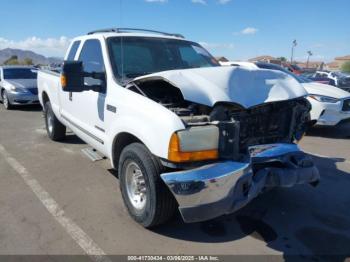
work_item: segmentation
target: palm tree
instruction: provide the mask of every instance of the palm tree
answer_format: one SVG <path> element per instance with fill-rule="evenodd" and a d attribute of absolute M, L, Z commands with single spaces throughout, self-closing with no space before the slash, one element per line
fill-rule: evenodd
<path fill-rule="evenodd" d="M 314 55 L 313 54 L 311 51 L 307 51 L 308 56 L 307 61 L 306 68 L 309 68 L 309 62 L 310 56 Z"/>
<path fill-rule="evenodd" d="M 297 40 L 294 40 L 292 43 L 291 58 L 291 64 L 293 64 L 294 50 L 294 49 L 297 45 Z"/>

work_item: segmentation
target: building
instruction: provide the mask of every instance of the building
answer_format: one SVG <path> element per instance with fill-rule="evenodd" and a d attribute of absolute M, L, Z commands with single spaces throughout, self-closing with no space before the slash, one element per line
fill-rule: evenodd
<path fill-rule="evenodd" d="M 335 61 L 329 63 L 328 62 L 326 66 L 328 70 L 332 71 L 336 71 L 340 69 L 339 67 L 339 63 Z"/>
<path fill-rule="evenodd" d="M 268 55 L 262 55 L 264 56 L 260 56 L 252 58 L 247 61 L 252 62 L 260 62 L 275 63 L 275 61 L 279 61 L 279 62 L 281 61 L 276 58 Z"/>
<path fill-rule="evenodd" d="M 323 61 L 309 61 L 309 63 L 305 62 L 296 62 L 296 65 L 300 67 L 300 68 L 317 69 L 323 69 L 321 68 L 326 69 L 324 68 L 323 68 L 325 64 Z"/>
<path fill-rule="evenodd" d="M 345 55 L 347 56 L 337 57 L 336 57 L 334 62 L 338 64 L 338 70 L 341 69 L 342 65 L 346 62 L 350 62 L 350 55 Z"/>
<path fill-rule="evenodd" d="M 348 56 L 336 57 L 333 62 L 327 63 L 326 67 L 327 67 L 328 70 L 335 71 L 341 70 L 342 65 L 346 62 L 350 62 L 350 55 L 346 55 Z"/>

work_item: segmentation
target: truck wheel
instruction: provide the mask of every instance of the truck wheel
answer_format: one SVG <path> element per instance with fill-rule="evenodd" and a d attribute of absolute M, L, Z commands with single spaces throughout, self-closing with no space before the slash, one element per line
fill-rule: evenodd
<path fill-rule="evenodd" d="M 56 117 L 52 109 L 51 103 L 49 101 L 45 103 L 44 110 L 44 115 L 47 133 L 50 139 L 54 141 L 60 141 L 64 139 L 66 135 L 66 128 Z"/>
<path fill-rule="evenodd" d="M 7 110 L 11 110 L 13 107 L 8 98 L 7 91 L 5 90 L 3 90 L 1 94 L 2 96 L 2 101 L 5 109 Z"/>
<path fill-rule="evenodd" d="M 120 188 L 124 202 L 131 217 L 143 226 L 149 228 L 163 223 L 172 217 L 176 209 L 176 204 L 175 200 L 162 180 L 160 176 L 162 169 L 162 167 L 158 159 L 149 152 L 145 146 L 139 143 L 133 143 L 125 148 L 122 152 L 119 163 L 118 171 L 120 182 Z"/>

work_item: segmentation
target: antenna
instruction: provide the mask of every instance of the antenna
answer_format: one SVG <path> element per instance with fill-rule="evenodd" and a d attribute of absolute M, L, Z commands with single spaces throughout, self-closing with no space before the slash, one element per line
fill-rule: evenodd
<path fill-rule="evenodd" d="M 124 57 L 123 40 L 123 36 L 121 36 L 121 71 L 122 79 L 122 83 L 124 83 Z M 124 0 L 120 0 L 120 26 L 122 26 L 123 21 L 122 16 L 122 12 L 123 14 L 122 10 L 123 8 L 122 1 Z"/>
<path fill-rule="evenodd" d="M 123 2 L 122 1 L 124 0 L 119 0 L 119 3 L 120 7 L 119 5 L 120 19 L 120 26 L 123 26 L 123 11 L 122 13 L 123 7 Z"/>

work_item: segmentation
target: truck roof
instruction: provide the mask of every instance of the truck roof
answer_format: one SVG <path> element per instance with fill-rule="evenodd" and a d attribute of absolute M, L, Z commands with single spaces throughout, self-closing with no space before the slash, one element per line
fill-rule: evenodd
<path fill-rule="evenodd" d="M 159 31 L 147 29 L 133 28 L 109 28 L 107 29 L 102 29 L 89 32 L 88 35 L 99 33 L 113 32 L 114 33 L 126 33 L 139 32 L 162 35 L 167 36 L 171 36 L 180 38 L 184 38 L 184 36 L 180 34 L 176 33 L 170 33 Z"/>
<path fill-rule="evenodd" d="M 162 38 L 170 39 L 185 40 L 184 36 L 180 34 L 174 33 L 169 33 L 153 30 L 146 29 L 130 28 L 111 28 L 107 29 L 102 29 L 89 32 L 85 35 L 77 37 L 76 39 L 87 39 L 92 38 L 93 35 L 96 35 L 101 36 L 105 38 L 121 36 L 147 37 Z"/>

